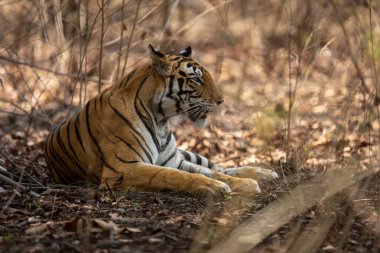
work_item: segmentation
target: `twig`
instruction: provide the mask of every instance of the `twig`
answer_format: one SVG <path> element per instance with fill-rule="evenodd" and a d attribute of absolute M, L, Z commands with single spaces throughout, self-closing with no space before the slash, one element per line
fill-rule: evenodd
<path fill-rule="evenodd" d="M 164 0 L 163 7 L 164 11 L 163 18 L 163 23 L 162 27 L 161 34 L 159 37 L 160 47 L 160 49 L 167 49 L 167 43 L 168 45 L 167 37 L 169 30 L 169 24 L 173 23 L 171 21 L 173 14 L 174 11 L 178 5 L 179 1 L 180 0 L 177 0 L 172 3 L 169 2 L 171 1 L 165 0 Z M 163 46 L 166 45 L 166 47 Z"/>
<path fill-rule="evenodd" d="M 375 54 L 373 32 L 372 10 L 372 2 L 371 0 L 367 0 L 368 5 L 369 17 L 370 33 L 371 51 L 373 72 L 375 81 L 374 86 L 375 88 L 374 93 L 375 91 L 375 96 L 376 98 L 379 97 L 378 81 L 377 70 Z M 377 118 L 378 123 L 380 123 L 380 111 L 379 106 L 376 106 L 376 110 Z M 380 128 L 378 131 L 379 141 L 380 139 Z"/>
<path fill-rule="evenodd" d="M 100 45 L 99 59 L 98 70 L 99 74 L 98 89 L 98 93 L 100 93 L 101 89 L 101 84 L 102 84 L 101 80 L 102 76 L 102 71 L 103 53 L 103 49 L 104 31 L 104 9 L 105 5 L 104 0 L 102 0 L 101 13 L 101 28 Z"/>
<path fill-rule="evenodd" d="M 55 208 L 56 198 L 57 194 L 54 194 L 53 204 L 52 205 L 51 218 L 49 218 L 53 221 L 54 210 Z"/>
<path fill-rule="evenodd" d="M 121 77 L 124 75 L 125 69 L 126 68 L 129 54 L 130 48 L 132 41 L 132 40 L 136 26 L 138 16 L 140 8 L 140 7 L 142 0 L 139 0 L 137 4 L 136 10 L 135 13 L 135 17 L 133 23 L 132 29 L 128 40 L 127 47 L 126 51 L 124 64 L 121 70 Z M 120 77 L 116 77 L 117 80 Z"/>
<path fill-rule="evenodd" d="M 58 189 L 63 188 L 70 189 L 83 188 L 83 184 L 82 186 L 78 185 L 80 186 L 71 185 L 55 184 L 48 184 L 48 188 L 54 189 Z"/>
<path fill-rule="evenodd" d="M 34 224 L 42 221 L 38 220 L 37 218 L 36 220 L 32 220 L 28 221 L 30 220 L 25 220 L 15 225 L 18 226 L 16 227 L 23 228 L 27 226 L 27 225 Z"/>
<path fill-rule="evenodd" d="M 288 103 L 287 124 L 286 147 L 286 162 L 289 163 L 290 161 L 291 137 L 291 121 L 292 111 L 295 101 L 297 90 L 298 85 L 301 74 L 301 62 L 302 56 L 304 52 L 303 52 L 307 47 L 309 41 L 308 39 L 304 47 L 301 52 L 297 52 L 298 54 L 296 58 L 297 62 L 296 75 L 293 85 L 292 80 L 291 47 L 291 42 L 292 38 L 291 33 L 291 27 L 293 24 L 293 13 L 291 7 L 289 6 L 290 11 L 289 15 L 290 21 L 288 28 L 288 69 L 289 67 L 288 82 Z"/>
<path fill-rule="evenodd" d="M 36 189 L 42 189 L 47 190 L 47 187 L 44 186 L 40 183 L 31 177 L 29 174 L 25 173 L 26 174 L 32 179 L 37 182 L 36 184 L 26 183 L 19 183 L 23 185 L 23 186 L 27 186 L 30 190 L 31 188 Z M 2 174 L 4 176 L 10 178 L 14 178 L 18 180 L 19 180 L 19 177 L 16 175 L 7 171 L 4 167 L 0 166 L 0 175 Z"/>
<path fill-rule="evenodd" d="M 373 73 L 375 81 L 374 86 L 375 98 L 378 98 L 379 96 L 378 80 L 377 71 L 375 52 L 374 44 L 373 31 L 372 5 L 372 1 L 371 0 L 367 0 L 369 14 L 370 34 L 371 50 Z M 378 104 L 376 103 L 377 122 L 380 123 L 380 110 Z M 380 242 L 378 237 L 375 242 L 375 251 L 378 251 L 380 245 L 379 244 Z M 380 204 L 380 198 L 378 198 L 377 201 L 376 206 L 376 210 L 379 210 Z M 376 225 L 376 227 L 379 227 L 380 222 L 380 218 L 377 214 Z M 378 135 L 379 141 L 380 139 L 380 129 L 378 129 Z M 371 128 L 368 128 L 369 133 L 370 135 Z M 370 138 L 369 139 L 369 143 L 371 143 Z M 371 149 L 371 146 L 369 146 L 369 149 Z M 379 143 L 380 146 L 380 141 L 378 143 Z"/>
<path fill-rule="evenodd" d="M 233 2 L 236 0 L 226 0 L 222 2 L 221 2 L 215 6 L 209 5 L 213 7 L 207 9 L 192 19 L 191 21 L 184 25 L 179 29 L 175 32 L 174 31 L 173 36 L 183 36 L 184 34 L 185 33 L 195 26 L 198 21 L 206 15 L 211 12 L 217 11 L 218 9 L 223 7 L 224 8 L 226 4 L 228 4 Z"/>
<path fill-rule="evenodd" d="M 222 69 L 224 58 L 224 48 L 226 44 L 228 31 L 229 27 L 228 19 L 229 7 L 229 1 L 224 0 L 223 10 L 223 14 L 221 17 L 222 26 L 220 29 L 218 48 L 219 51 L 217 55 L 216 64 L 215 62 L 216 67 L 215 72 L 214 79 L 217 83 L 219 81 Z"/>
<path fill-rule="evenodd" d="M 0 174 L 0 179 L 4 181 L 5 181 L 5 182 L 17 187 L 18 188 L 19 188 L 24 191 L 26 191 L 31 195 L 35 197 L 39 197 L 41 196 L 37 193 L 28 189 L 28 188 L 18 183 L 2 174 Z"/>
<path fill-rule="evenodd" d="M 6 57 L 0 55 L 0 60 L 1 60 L 17 65 L 22 65 L 27 66 L 31 68 L 37 69 L 45 72 L 52 73 L 58 76 L 62 76 L 67 77 L 74 79 L 78 79 L 80 80 L 92 82 L 97 83 L 99 82 L 99 79 L 91 78 L 89 78 L 85 76 L 77 74 L 73 74 L 60 72 L 56 71 L 46 68 L 38 66 L 32 63 L 21 61 L 20 61 Z M 111 82 L 108 80 L 101 80 L 101 82 L 105 84 L 109 84 Z"/>
<path fill-rule="evenodd" d="M 291 127 L 291 111 L 293 106 L 292 95 L 292 75 L 291 54 L 291 39 L 292 39 L 291 35 L 290 28 L 292 24 L 292 16 L 293 18 L 291 7 L 289 6 L 290 12 L 289 16 L 290 18 L 290 22 L 288 28 L 288 72 L 289 70 L 288 77 L 288 93 L 289 91 L 288 97 L 289 101 L 287 118 L 287 125 L 286 146 L 286 154 L 285 158 L 287 163 L 289 163 L 290 147 Z"/>
<path fill-rule="evenodd" d="M 78 79 L 79 79 L 80 82 L 80 88 L 79 101 L 80 107 L 82 104 L 82 96 L 83 84 L 83 80 L 91 80 L 91 82 L 95 82 L 99 85 L 101 79 L 100 75 L 98 79 L 88 79 L 87 74 L 88 74 L 87 69 L 87 52 L 88 46 L 90 42 L 90 39 L 94 30 L 97 20 L 99 16 L 103 10 L 101 7 L 93 20 L 92 25 L 90 30 L 89 27 L 89 20 L 88 16 L 89 10 L 89 0 L 87 0 L 86 3 L 86 12 L 85 10 L 86 16 L 85 28 L 86 30 L 86 37 L 84 47 L 83 49 L 82 40 L 80 40 L 80 46 L 79 67 L 77 73 L 77 77 L 79 77 L 73 80 L 75 80 L 73 91 L 74 90 L 76 89 Z M 83 101 L 86 101 L 87 87 L 86 83 L 84 86 L 84 94 Z M 71 101 L 70 103 L 72 106 L 74 99 L 75 93 L 73 93 L 71 97 Z M 82 70 L 84 64 L 84 75 L 80 80 L 79 78 L 81 75 L 79 74 L 83 71 Z M 111 83 L 108 81 L 104 82 L 104 80 L 101 81 L 103 83 Z M 82 30 L 81 29 L 80 34 L 82 34 Z M 80 11 L 80 7 L 78 11 L 81 12 Z"/>
<path fill-rule="evenodd" d="M 83 66 L 82 63 L 83 63 L 82 58 L 83 57 L 84 58 L 85 53 L 83 49 L 83 42 L 80 38 L 79 40 L 79 67 L 77 73 L 80 74 Z M 86 23 L 84 25 L 79 22 L 80 23 L 79 30 L 79 37 L 81 37 L 83 33 L 84 29 L 88 29 L 88 12 L 86 12 L 85 15 L 86 19 Z M 82 94 L 84 86 L 83 81 L 81 80 L 79 80 L 79 105 L 81 108 L 83 103 L 82 98 Z M 78 14 L 78 20 L 82 19 L 81 18 L 81 12 L 83 11 L 79 3 Z M 88 1 L 86 1 L 86 7 L 88 7 Z M 86 70 L 85 73 L 87 74 Z M 85 35 L 88 36 L 88 34 Z"/>
<path fill-rule="evenodd" d="M 117 68 L 115 77 L 117 77 L 114 79 L 118 79 L 119 77 L 119 73 L 121 60 L 122 54 L 123 39 L 124 33 L 124 16 L 125 12 L 124 10 L 125 4 L 125 0 L 122 0 L 121 17 L 120 33 L 119 50 Z"/>
<path fill-rule="evenodd" d="M 333 8 L 338 20 L 339 24 L 341 28 L 347 44 L 347 48 L 349 53 L 349 55 L 356 71 L 358 77 L 360 81 L 361 85 L 365 92 L 371 95 L 372 94 L 365 81 L 365 77 L 354 56 L 349 38 L 348 33 L 344 25 L 342 18 L 338 9 L 338 8 L 333 0 L 329 0 L 329 1 Z M 375 97 L 375 103 L 378 102 L 378 97 Z"/>
<path fill-rule="evenodd" d="M 37 184 L 46 189 L 47 188 L 38 181 L 34 178 L 28 173 L 25 171 L 24 170 L 23 174 L 25 173 L 27 176 Z M 6 159 L 16 167 L 19 168 L 19 166 L 5 155 L 5 154 L 0 151 L 0 155 L 4 157 Z M 6 176 L 10 176 L 12 174 L 10 173 L 4 168 L 5 167 L 0 166 L 0 173 L 4 174 Z M 19 169 L 22 170 L 24 169 Z M 7 174 L 8 172 L 8 175 Z M 21 181 L 20 182 L 21 184 Z"/>
<path fill-rule="evenodd" d="M 164 2 L 164 0 L 161 0 L 159 4 L 158 4 L 148 12 L 139 20 L 138 20 L 136 24 L 138 25 L 144 21 L 153 14 L 156 10 L 160 8 L 160 7 Z"/>

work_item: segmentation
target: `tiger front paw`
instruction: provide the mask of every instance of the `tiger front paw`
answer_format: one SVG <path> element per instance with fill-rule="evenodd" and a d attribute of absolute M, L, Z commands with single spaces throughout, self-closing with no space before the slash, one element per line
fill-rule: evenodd
<path fill-rule="evenodd" d="M 218 180 L 207 178 L 207 180 L 203 180 L 197 183 L 192 185 L 192 189 L 189 189 L 188 192 L 198 195 L 208 196 L 209 195 L 220 196 L 224 196 L 230 194 L 232 190 L 231 190 L 230 186 L 225 183 Z"/>
<path fill-rule="evenodd" d="M 224 173 L 228 175 L 241 178 L 248 178 L 256 180 L 271 180 L 279 178 L 279 176 L 276 172 L 269 169 L 259 167 L 243 166 L 245 167 L 229 168 L 224 171 Z"/>
<path fill-rule="evenodd" d="M 233 192 L 238 193 L 256 194 L 261 192 L 259 185 L 257 181 L 249 178 L 231 178 L 228 180 L 228 184 L 230 185 Z"/>

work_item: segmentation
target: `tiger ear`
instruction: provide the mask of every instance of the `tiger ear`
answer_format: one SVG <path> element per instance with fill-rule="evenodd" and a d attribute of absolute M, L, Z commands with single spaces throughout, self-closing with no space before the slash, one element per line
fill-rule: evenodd
<path fill-rule="evenodd" d="M 181 51 L 180 50 L 179 55 L 186 57 L 191 57 L 192 52 L 192 48 L 189 46 L 187 47 Z"/>
<path fill-rule="evenodd" d="M 151 65 L 160 75 L 165 76 L 169 76 L 172 72 L 172 66 L 170 62 L 171 61 L 168 61 L 165 55 L 159 51 L 155 50 L 151 44 L 149 44 L 149 55 L 151 59 Z"/>

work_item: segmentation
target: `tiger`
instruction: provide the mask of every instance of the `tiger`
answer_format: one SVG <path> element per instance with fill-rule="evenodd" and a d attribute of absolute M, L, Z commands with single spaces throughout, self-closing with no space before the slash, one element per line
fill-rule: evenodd
<path fill-rule="evenodd" d="M 247 166 L 226 169 L 199 154 L 177 148 L 175 137 L 171 129 L 170 120 L 176 117 L 181 117 L 199 126 L 206 126 L 208 114 L 214 112 L 225 100 L 216 86 L 209 72 L 191 57 L 192 50 L 190 46 L 177 53 L 164 54 L 149 44 L 148 50 L 149 60 L 89 100 L 80 112 L 54 128 L 49 134 L 45 143 L 44 153 L 51 176 L 55 182 L 65 184 L 85 181 L 96 184 L 101 188 L 129 191 L 157 191 L 166 190 L 187 192 L 196 195 L 224 195 L 234 193 L 256 194 L 260 192 L 259 179 L 273 179 L 278 177 L 277 173 L 268 169 Z"/>

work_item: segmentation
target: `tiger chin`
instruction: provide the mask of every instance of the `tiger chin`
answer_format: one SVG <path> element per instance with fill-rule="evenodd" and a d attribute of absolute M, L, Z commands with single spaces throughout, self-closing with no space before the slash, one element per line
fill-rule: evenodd
<path fill-rule="evenodd" d="M 175 117 L 183 117 L 197 125 L 206 126 L 208 114 L 214 112 L 223 101 L 223 96 L 217 88 L 209 72 L 191 57 L 192 48 L 188 47 L 176 54 L 165 54 L 149 46 L 150 62 L 140 66 L 88 101 L 85 107 L 76 115 L 52 130 L 45 143 L 45 156 L 52 178 L 58 183 L 71 184 L 80 181 L 88 181 L 112 189 L 143 191 L 159 191 L 165 189 L 188 192 L 197 195 L 224 195 L 232 192 L 248 194 L 255 194 L 261 191 L 256 180 L 278 178 L 277 174 L 270 170 L 257 167 L 242 167 L 225 169 L 199 154 L 177 148 L 175 139 L 168 122 Z"/>

